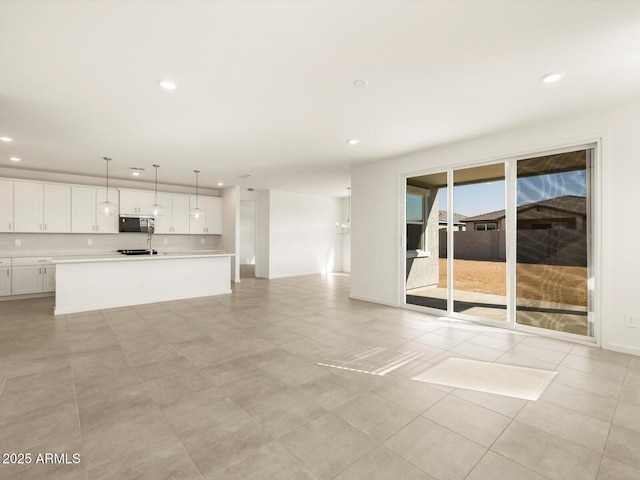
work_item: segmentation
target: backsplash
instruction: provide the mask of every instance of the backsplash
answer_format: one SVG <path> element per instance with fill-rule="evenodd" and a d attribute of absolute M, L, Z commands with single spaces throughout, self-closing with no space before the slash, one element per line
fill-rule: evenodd
<path fill-rule="evenodd" d="M 139 233 L 104 234 L 53 234 L 5 233 L 0 235 L 0 257 L 55 255 L 67 255 L 112 253 L 119 249 L 148 249 L 147 234 Z M 152 247 L 161 252 L 166 252 L 196 250 L 212 250 L 221 249 L 221 235 L 165 235 L 159 234 L 152 237 Z M 21 246 L 15 246 L 16 240 L 20 240 Z M 88 240 L 92 240 L 92 245 L 88 245 Z M 163 244 L 166 238 L 167 244 Z"/>

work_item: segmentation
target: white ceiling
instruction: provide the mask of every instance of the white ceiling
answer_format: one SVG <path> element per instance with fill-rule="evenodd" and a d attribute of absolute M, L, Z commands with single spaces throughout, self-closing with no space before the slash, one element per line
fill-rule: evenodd
<path fill-rule="evenodd" d="M 350 166 L 425 148 L 640 98 L 640 2 L 546 2 L 359 1 L 153 2 L 43 2 L 1 1 L 0 6 L 0 134 L 15 138 L 11 144 L 0 143 L 0 166 L 102 176 L 105 155 L 113 157 L 112 175 L 127 179 L 129 166 L 146 167 L 146 178 L 152 180 L 152 163 L 160 163 L 160 183 L 192 185 L 195 169 L 201 169 L 201 184 L 215 188 L 216 183 L 345 196 Z M 549 86 L 537 81 L 542 74 L 559 70 L 567 72 L 565 79 Z M 180 88 L 172 92 L 163 91 L 156 82 L 166 77 L 176 80 Z M 367 79 L 369 86 L 360 90 L 351 85 L 355 79 Z M 362 140 L 357 146 L 346 145 L 349 137 Z M 13 155 L 23 158 L 17 165 L 7 159 Z M 246 172 L 255 175 L 248 180 L 237 178 Z"/>

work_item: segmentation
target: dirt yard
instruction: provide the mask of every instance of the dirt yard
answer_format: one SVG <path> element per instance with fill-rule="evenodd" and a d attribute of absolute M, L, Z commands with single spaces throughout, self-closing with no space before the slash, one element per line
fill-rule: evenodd
<path fill-rule="evenodd" d="M 517 297 L 521 298 L 582 306 L 587 306 L 586 286 L 587 282 L 587 267 L 579 267 L 523 264 L 517 264 Z M 462 260 L 454 260 L 454 289 L 458 290 L 478 292 L 500 295 L 506 295 L 506 263 Z M 440 259 L 440 270 L 439 287 L 446 288 L 446 259 Z"/>

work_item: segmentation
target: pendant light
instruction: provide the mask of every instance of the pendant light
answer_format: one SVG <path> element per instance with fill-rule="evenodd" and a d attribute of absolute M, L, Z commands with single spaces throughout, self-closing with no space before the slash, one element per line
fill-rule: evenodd
<path fill-rule="evenodd" d="M 337 234 L 344 235 L 350 234 L 351 230 L 351 223 L 350 219 L 351 209 L 351 187 L 347 187 L 349 195 L 348 196 L 348 218 L 346 223 L 336 223 Z"/>
<path fill-rule="evenodd" d="M 155 169 L 155 203 L 149 207 L 149 213 L 154 217 L 163 216 L 165 209 L 162 205 L 158 204 L 158 192 L 157 183 L 158 169 L 160 166 L 156 164 L 152 164 Z"/>
<path fill-rule="evenodd" d="M 193 170 L 196 175 L 196 204 L 195 208 L 191 209 L 190 214 L 191 218 L 198 220 L 204 218 L 204 214 L 205 212 L 201 209 L 199 209 L 198 200 L 198 176 L 200 172 L 199 170 Z"/>
<path fill-rule="evenodd" d="M 117 207 L 114 203 L 109 201 L 109 163 L 112 159 L 108 157 L 103 157 L 106 163 L 106 196 L 105 201 L 98 204 L 98 211 L 103 215 L 107 216 L 111 216 L 117 213 Z"/>

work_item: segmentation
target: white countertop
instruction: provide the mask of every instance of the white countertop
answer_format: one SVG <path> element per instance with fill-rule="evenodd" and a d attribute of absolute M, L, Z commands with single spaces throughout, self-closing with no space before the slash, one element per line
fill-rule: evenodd
<path fill-rule="evenodd" d="M 79 263 L 112 262 L 143 261 L 182 259 L 236 256 L 232 253 L 226 253 L 218 251 L 193 251 L 191 252 L 161 252 L 155 255 L 125 255 L 117 253 L 86 255 L 54 256 L 53 260 L 53 264 Z"/>

